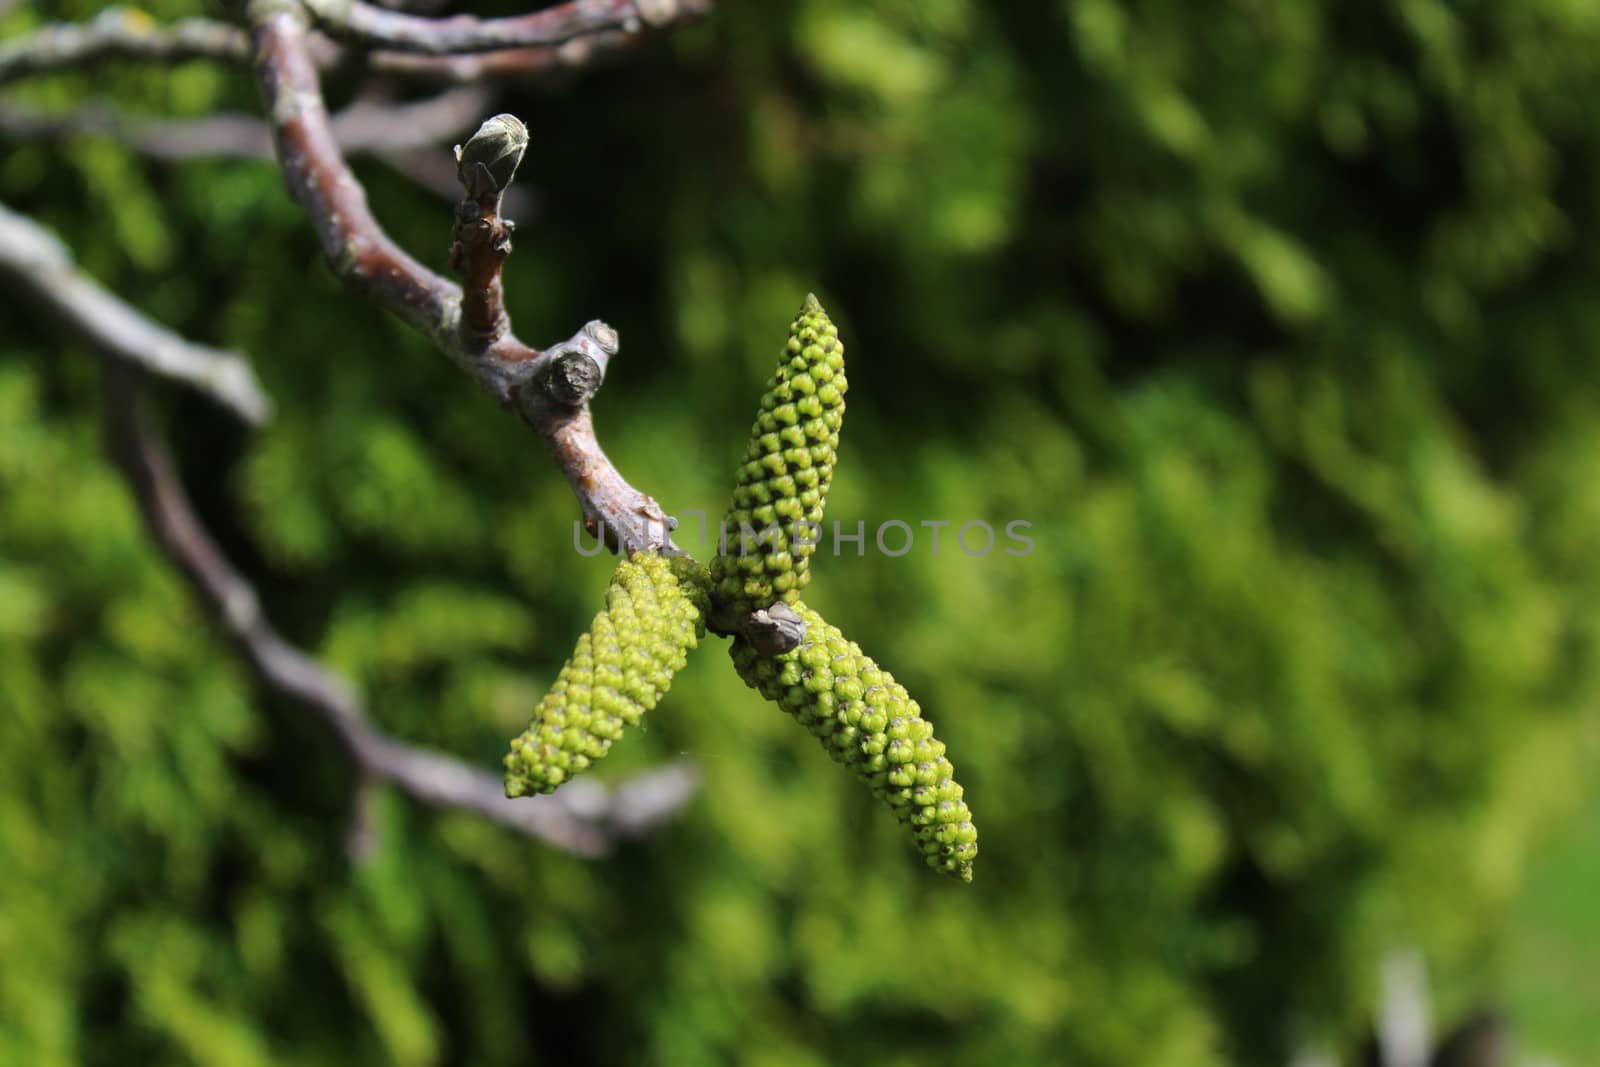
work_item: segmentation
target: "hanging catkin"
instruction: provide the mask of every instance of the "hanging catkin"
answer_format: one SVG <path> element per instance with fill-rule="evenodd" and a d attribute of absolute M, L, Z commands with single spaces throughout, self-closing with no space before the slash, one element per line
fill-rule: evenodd
<path fill-rule="evenodd" d="M 802 601 L 790 605 L 806 623 L 807 633 L 798 648 L 774 657 L 764 657 L 742 639 L 736 639 L 730 650 L 736 669 L 746 683 L 785 710 L 820 740 L 831 758 L 853 770 L 908 828 L 930 867 L 970 882 L 977 834 L 943 743 L 934 737 L 932 724 L 922 716 L 920 706 L 894 678 Z"/>
<path fill-rule="evenodd" d="M 688 557 L 644 553 L 619 562 L 607 589 L 605 609 L 597 614 L 589 632 L 580 637 L 574 652 L 535 711 L 528 729 L 512 741 L 505 763 L 507 796 L 547 793 L 605 756 L 614 742 L 665 694 L 674 675 L 703 634 L 706 606 L 704 569 Z"/>

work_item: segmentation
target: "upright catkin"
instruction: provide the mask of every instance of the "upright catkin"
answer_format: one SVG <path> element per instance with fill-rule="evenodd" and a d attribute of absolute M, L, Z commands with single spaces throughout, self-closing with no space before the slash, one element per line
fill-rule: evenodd
<path fill-rule="evenodd" d="M 978 834 L 942 742 L 934 737 L 932 724 L 922 716 L 919 705 L 895 679 L 807 605 L 797 600 L 790 605 L 807 625 L 806 636 L 795 649 L 772 658 L 760 655 L 744 638 L 736 639 L 730 649 L 735 668 L 747 684 L 791 714 L 817 738 L 834 760 L 850 767 L 911 831 L 917 846 L 931 868 L 970 882 Z"/>
<path fill-rule="evenodd" d="M 808 295 L 793 325 L 773 376 L 767 383 L 723 523 L 723 542 L 710 568 L 718 599 L 741 613 L 767 607 L 779 600 L 793 602 L 809 581 L 808 561 L 820 536 L 825 499 L 832 480 L 847 387 L 842 345 L 835 327 L 814 295 Z"/>
<path fill-rule="evenodd" d="M 527 729 L 512 742 L 505 760 L 505 789 L 509 797 L 549 792 L 602 759 L 627 727 L 633 725 L 667 692 L 673 676 L 704 633 L 709 579 L 703 567 L 688 557 L 641 553 L 619 563 L 608 586 L 605 609 L 600 611 L 534 713 Z"/>

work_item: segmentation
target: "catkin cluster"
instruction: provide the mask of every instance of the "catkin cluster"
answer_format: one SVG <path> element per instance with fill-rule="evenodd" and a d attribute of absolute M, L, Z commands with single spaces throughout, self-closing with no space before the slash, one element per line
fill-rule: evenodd
<path fill-rule="evenodd" d="M 761 656 L 748 642 L 737 638 L 730 649 L 735 667 L 747 684 L 787 711 L 820 740 L 832 758 L 851 768 L 909 829 L 930 867 L 970 882 L 978 835 L 944 746 L 905 689 L 837 629 L 801 601 L 790 606 L 807 624 L 806 636 L 795 649 L 772 658 Z"/>
<path fill-rule="evenodd" d="M 788 712 L 820 740 L 833 759 L 850 767 L 910 830 L 916 844 L 931 868 L 970 882 L 978 835 L 944 747 L 906 689 L 801 600 L 833 473 L 846 392 L 842 343 L 816 296 L 808 296 L 794 323 L 774 376 L 768 381 L 724 521 L 729 540 L 708 570 L 686 556 L 642 553 L 618 564 L 601 611 L 505 759 L 508 796 L 547 793 L 588 768 L 664 694 L 711 617 L 717 632 L 735 635 L 730 653 L 744 682 Z"/>
<path fill-rule="evenodd" d="M 704 632 L 703 620 L 708 609 L 705 570 L 686 557 L 642 553 L 619 563 L 610 582 L 602 609 L 536 710 L 528 728 L 513 741 L 505 762 L 505 790 L 510 797 L 549 792 L 604 757 L 623 731 L 657 703 Z"/>
<path fill-rule="evenodd" d="M 743 613 L 794 599 L 809 581 L 808 561 L 819 538 L 824 502 L 831 483 L 847 388 L 841 344 L 836 329 L 814 295 L 809 295 L 795 321 L 773 377 L 768 382 L 736 480 L 731 502 L 724 520 L 727 547 L 713 561 L 711 571 L 718 599 Z"/>

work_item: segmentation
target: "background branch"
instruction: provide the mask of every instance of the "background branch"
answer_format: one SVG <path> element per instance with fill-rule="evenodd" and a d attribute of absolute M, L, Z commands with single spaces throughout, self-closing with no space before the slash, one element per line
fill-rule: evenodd
<path fill-rule="evenodd" d="M 0 270 L 16 291 L 27 295 L 29 305 L 39 307 L 105 356 L 141 366 L 158 375 L 186 383 L 227 407 L 251 424 L 260 424 L 270 416 L 271 405 L 243 355 L 190 342 L 150 320 L 77 270 L 66 247 L 51 232 L 0 204 Z"/>
<path fill-rule="evenodd" d="M 374 148 L 370 154 L 421 188 L 447 201 L 456 201 L 460 192 L 455 167 L 446 153 L 440 150 L 442 141 L 423 147 Z M 537 197 L 523 188 L 512 187 L 502 194 L 502 212 L 526 220 L 537 211 Z"/>
<path fill-rule="evenodd" d="M 376 0 L 381 6 L 395 10 L 427 14 L 438 12 L 449 5 L 450 0 Z"/>
<path fill-rule="evenodd" d="M 276 162 L 270 128 L 258 115 L 221 113 L 180 120 L 128 116 L 98 100 L 68 111 L 43 110 L 0 102 L 0 138 L 12 140 L 58 140 L 81 136 L 105 137 L 151 158 L 174 162 L 211 157 Z M 454 168 L 439 149 L 469 132 L 489 104 L 494 92 L 486 87 L 469 85 L 446 91 L 423 101 L 397 103 L 361 97 L 331 119 L 336 139 L 347 156 L 373 156 L 432 194 L 453 202 L 460 195 Z M 510 189 L 504 199 L 504 211 L 523 216 L 532 211 L 532 197 L 522 190 Z"/>
<path fill-rule="evenodd" d="M 575 0 L 526 15 L 487 19 L 464 16 L 433 18 L 390 10 L 357 0 L 304 0 L 320 25 L 337 37 L 370 45 L 435 55 L 557 45 L 586 34 L 617 30 L 633 34 L 645 26 L 660 27 L 704 10 L 706 5 L 696 0 Z"/>
<path fill-rule="evenodd" d="M 80 68 L 105 59 L 126 59 L 161 64 L 203 59 L 242 65 L 252 56 L 247 33 L 227 23 L 196 18 L 161 25 L 135 9 L 109 8 L 89 23 L 49 25 L 0 45 L 0 85 L 28 76 Z M 660 29 L 699 17 L 710 9 L 709 0 L 679 0 L 667 3 L 613 4 L 648 9 L 648 17 L 624 18 L 615 25 L 601 18 L 597 27 L 549 44 L 495 46 L 489 50 L 443 50 L 426 52 L 377 48 L 360 53 L 354 58 L 372 72 L 461 84 L 490 79 L 516 80 L 527 83 L 558 82 L 597 59 L 621 52 L 645 38 L 640 25 Z M 308 44 L 319 67 L 326 69 L 345 67 L 353 54 L 323 35 L 312 35 Z M 408 16 L 421 23 L 434 24 L 440 21 Z M 442 20 L 456 25 L 461 19 Z"/>
<path fill-rule="evenodd" d="M 508 800 L 500 776 L 444 755 L 390 738 L 373 724 L 352 687 L 283 639 L 265 616 L 253 587 L 230 565 L 191 506 L 167 450 L 150 429 L 140 401 L 136 373 L 107 360 L 104 378 L 104 428 L 109 456 L 126 477 L 150 533 L 251 666 L 261 684 L 312 711 L 330 726 L 355 764 L 362 781 L 387 781 L 429 806 L 469 811 L 584 856 L 602 855 L 618 838 L 645 832 L 680 809 L 693 794 L 698 778 L 689 765 L 672 764 L 611 791 L 592 782 L 589 788 L 530 799 Z"/>
<path fill-rule="evenodd" d="M 271 128 L 256 115 L 219 113 L 193 119 L 175 120 L 127 116 L 99 100 L 69 111 L 46 111 L 13 104 L 0 104 L 0 135 L 15 139 L 59 138 L 84 134 L 109 137 L 151 157 L 172 160 L 217 157 L 274 161 Z M 372 154 L 441 145 L 471 130 L 494 94 L 483 86 L 461 86 L 422 101 L 401 103 L 360 98 L 331 119 L 335 138 L 347 155 Z"/>
<path fill-rule="evenodd" d="M 203 58 L 239 63 L 249 59 L 248 37 L 236 26 L 199 17 L 168 24 L 157 23 L 142 12 L 113 6 L 86 23 L 48 25 L 0 45 L 0 84 L 41 72 L 77 68 L 107 58 L 129 58 L 164 63 Z"/>
<path fill-rule="evenodd" d="M 376 51 L 367 55 L 368 64 L 373 70 L 388 74 L 462 83 L 491 79 L 513 80 L 538 83 L 560 81 L 601 58 L 617 54 L 638 43 L 646 35 L 617 30 L 587 33 L 558 45 L 532 47 L 449 55 L 430 55 L 393 51 Z"/>

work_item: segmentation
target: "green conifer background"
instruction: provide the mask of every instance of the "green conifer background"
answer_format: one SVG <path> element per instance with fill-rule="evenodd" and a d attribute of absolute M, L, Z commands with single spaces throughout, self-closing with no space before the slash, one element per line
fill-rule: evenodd
<path fill-rule="evenodd" d="M 561 165 L 523 168 L 538 209 L 519 221 L 506 295 L 522 336 L 547 343 L 600 314 L 625 338 L 594 411 L 608 453 L 672 512 L 719 500 L 796 293 L 824 292 L 850 346 L 851 412 L 827 512 L 867 550 L 818 548 L 805 601 L 872 649 L 936 721 L 984 824 L 981 875 L 968 887 L 928 877 L 876 802 L 713 656 L 694 657 L 673 682 L 672 716 L 651 714 L 591 773 L 618 776 L 684 755 L 701 768 L 702 794 L 683 819 L 599 862 L 568 857 L 485 822 L 378 795 L 371 860 L 346 858 L 351 770 L 319 725 L 260 694 L 147 542 L 97 439 L 94 360 L 8 302 L 0 317 L 0 1063 L 449 1064 L 593 1063 L 1279 1065 L 1308 1039 L 1352 1042 L 1371 1001 L 1379 952 L 1400 940 L 1427 949 L 1443 1014 L 1486 992 L 1531 990 L 1541 959 L 1504 953 L 1525 858 L 1594 778 L 1599 597 L 1600 309 L 1600 144 L 1589 106 L 1600 78 L 1600 24 L 1568 2 L 1196 5 L 1167 0 L 786 2 L 740 5 L 563 91 L 501 98 Z M 571 553 L 572 494 L 522 432 L 422 341 L 339 289 L 270 165 L 152 162 L 96 138 L 3 143 L 0 199 L 54 227 L 95 277 L 185 335 L 250 351 L 281 415 L 254 435 L 183 390 L 159 389 L 160 416 L 199 503 L 286 633 L 357 681 L 386 730 L 494 768 L 592 617 L 616 563 Z M 119 64 L 7 88 L 16 100 L 63 107 L 94 93 L 160 116 L 257 108 L 249 77 L 196 63 L 162 73 Z M 443 268 L 451 209 L 368 159 L 357 164 L 379 216 L 407 249 Z M 1031 555 L 966 555 L 956 535 L 968 520 L 1030 522 Z M 9 7 L 0 34 L 100 7 L 75 0 Z M 1542 1030 L 1526 1042 L 1582 1065 L 1592 1034 Z M 916 550 L 890 558 L 871 542 L 889 518 L 913 525 Z M 202 5 L 160 0 L 156 17 L 202 13 Z"/>

